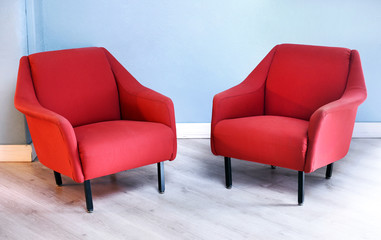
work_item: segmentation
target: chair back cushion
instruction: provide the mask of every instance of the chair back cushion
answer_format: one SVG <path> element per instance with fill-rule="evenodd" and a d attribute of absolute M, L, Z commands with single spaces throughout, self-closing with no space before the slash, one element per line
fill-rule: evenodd
<path fill-rule="evenodd" d="M 104 52 L 101 48 L 82 48 L 80 49 L 74 49 L 46 52 L 33 54 L 29 56 L 33 82 L 37 98 L 42 106 L 55 112 L 67 118 L 73 126 L 78 126 L 103 121 L 120 119 L 120 112 L 117 85 L 109 63 Z"/>
<path fill-rule="evenodd" d="M 287 44 L 278 45 L 270 67 L 266 83 L 265 102 L 265 114 L 298 118 L 304 120 L 308 120 L 315 110 L 324 105 L 341 97 L 345 90 L 349 68 L 349 63 L 351 51 L 345 48 L 327 47 Z"/>

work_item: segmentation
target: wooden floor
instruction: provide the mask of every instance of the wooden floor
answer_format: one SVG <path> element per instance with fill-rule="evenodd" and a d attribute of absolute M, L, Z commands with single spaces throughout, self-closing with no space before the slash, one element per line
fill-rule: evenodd
<path fill-rule="evenodd" d="M 42 165 L 37 161 L 32 163 L 0 163 L 0 239 L 206 239 L 381 239 L 381 139 L 353 139 L 348 156 L 334 165 L 333 177 L 329 180 L 324 179 L 325 169 L 320 169 L 313 173 L 306 174 L 305 193 L 305 204 L 297 207 L 297 172 L 280 168 L 272 170 L 269 166 L 232 159 L 233 179 L 233 188 L 229 190 L 224 187 L 224 177 L 223 158 L 211 155 L 208 139 L 180 139 L 179 144 L 178 156 L 175 161 L 165 163 L 166 190 L 165 194 L 158 194 L 157 187 L 156 164 L 92 180 L 94 212 L 90 214 L 85 211 L 83 185 L 75 183 L 67 177 L 63 177 L 64 186 L 60 187 L 55 186 L 53 172 Z"/>

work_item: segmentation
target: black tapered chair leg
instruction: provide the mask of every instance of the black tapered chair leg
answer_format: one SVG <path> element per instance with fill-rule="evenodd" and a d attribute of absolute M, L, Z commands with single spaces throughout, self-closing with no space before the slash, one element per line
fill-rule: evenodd
<path fill-rule="evenodd" d="M 84 187 L 86 202 L 86 206 L 87 212 L 91 213 L 92 211 L 93 213 L 93 203 L 92 198 L 91 187 L 90 180 L 86 180 L 85 182 L 84 180 Z"/>
<path fill-rule="evenodd" d="M 226 188 L 231 189 L 232 185 L 232 177 L 231 162 L 231 158 L 229 157 L 224 157 L 225 172 Z"/>
<path fill-rule="evenodd" d="M 158 189 L 159 193 L 163 194 L 165 191 L 165 185 L 164 168 L 164 162 L 159 162 L 158 164 L 157 162 L 158 179 Z"/>
<path fill-rule="evenodd" d="M 332 175 L 333 167 L 333 163 L 329 164 L 328 163 L 326 170 L 326 179 L 330 179 Z"/>
<path fill-rule="evenodd" d="M 305 173 L 302 171 L 298 171 L 298 205 L 303 205 L 304 199 L 304 185 Z"/>
<path fill-rule="evenodd" d="M 55 171 L 54 172 L 55 179 L 57 186 L 62 186 L 62 179 L 61 174 Z"/>

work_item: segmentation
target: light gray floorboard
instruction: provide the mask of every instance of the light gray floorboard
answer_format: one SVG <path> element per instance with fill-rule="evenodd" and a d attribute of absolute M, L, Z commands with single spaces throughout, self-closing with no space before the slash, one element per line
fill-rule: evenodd
<path fill-rule="evenodd" d="M 333 177 L 329 180 L 325 180 L 325 167 L 306 175 L 305 192 L 305 204 L 297 207 L 297 171 L 279 168 L 272 170 L 270 166 L 232 159 L 233 179 L 233 188 L 229 190 L 224 187 L 224 177 L 223 158 L 212 155 L 208 139 L 179 139 L 178 155 L 175 161 L 165 162 L 166 194 L 159 194 L 157 190 L 156 164 L 92 180 L 94 212 L 90 214 L 85 212 L 85 203 L 82 183 L 78 184 L 67 177 L 63 177 L 64 186 L 56 187 L 53 172 L 37 161 L 32 163 L 0 163 L 0 239 L 304 239 L 381 239 L 381 139 L 353 139 L 348 156 L 334 164 Z"/>

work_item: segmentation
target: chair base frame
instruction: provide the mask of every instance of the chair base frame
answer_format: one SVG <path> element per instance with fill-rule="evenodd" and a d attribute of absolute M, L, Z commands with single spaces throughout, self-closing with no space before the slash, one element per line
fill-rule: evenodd
<path fill-rule="evenodd" d="M 158 190 L 160 194 L 163 194 L 165 191 L 165 185 L 164 168 L 164 163 L 162 162 L 158 162 L 160 163 L 157 163 L 158 182 Z"/>
<path fill-rule="evenodd" d="M 94 212 L 93 211 L 93 203 L 92 198 L 91 185 L 90 180 L 85 180 L 84 183 L 84 188 L 86 203 L 86 208 L 88 213 Z"/>
<path fill-rule="evenodd" d="M 232 187 L 232 177 L 231 162 L 231 158 L 229 157 L 224 157 L 225 173 L 225 178 L 226 188 L 231 189 Z"/>
<path fill-rule="evenodd" d="M 302 171 L 298 171 L 298 204 L 299 206 L 303 205 L 304 201 L 304 191 L 305 173 Z M 226 188 L 230 189 L 232 186 L 232 177 L 231 162 L 231 158 L 229 157 L 224 157 L 225 174 L 225 178 Z M 333 165 L 333 163 L 327 165 L 326 174 L 326 179 L 330 179 L 332 175 Z M 276 167 L 272 165 L 271 164 L 271 169 L 276 169 Z"/>
<path fill-rule="evenodd" d="M 330 179 L 332 176 L 333 167 L 333 163 L 327 165 L 326 174 L 326 179 Z"/>
<path fill-rule="evenodd" d="M 298 171 L 298 204 L 299 206 L 303 205 L 304 199 L 304 187 L 305 177 L 305 173 L 302 171 Z"/>
<path fill-rule="evenodd" d="M 86 209 L 88 213 L 94 212 L 93 211 L 93 204 L 90 180 L 85 180 L 84 183 L 84 190 L 86 202 Z M 158 189 L 159 193 L 163 194 L 165 191 L 165 186 L 164 167 L 164 162 L 159 162 L 158 164 L 157 162 L 158 182 Z M 62 186 L 62 179 L 61 174 L 55 171 L 54 172 L 55 179 L 57 186 Z"/>
<path fill-rule="evenodd" d="M 55 179 L 57 186 L 62 186 L 62 179 L 61 174 L 55 171 L 54 172 Z"/>

